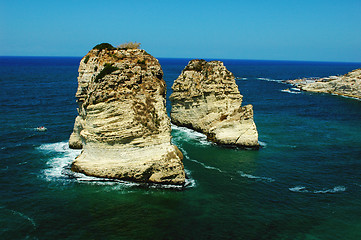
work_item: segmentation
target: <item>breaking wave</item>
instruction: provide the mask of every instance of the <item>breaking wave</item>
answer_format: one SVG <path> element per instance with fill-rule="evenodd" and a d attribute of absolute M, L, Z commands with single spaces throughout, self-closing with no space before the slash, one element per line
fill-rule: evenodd
<path fill-rule="evenodd" d="M 84 174 L 71 171 L 70 166 L 74 160 L 81 152 L 81 150 L 75 150 L 69 148 L 68 142 L 60 142 L 56 143 L 44 144 L 37 148 L 40 151 L 47 155 L 49 155 L 49 159 L 46 164 L 47 168 L 43 170 L 43 175 L 47 181 L 75 181 L 81 183 L 85 183 L 94 185 L 109 186 L 113 187 L 113 189 L 136 187 L 161 188 L 166 189 L 173 189 L 190 188 L 196 186 L 196 182 L 191 176 L 189 171 L 185 170 L 187 175 L 186 181 L 184 186 L 168 184 L 144 183 L 137 183 L 120 180 L 116 179 L 100 178 L 89 176 Z"/>
<path fill-rule="evenodd" d="M 50 158 L 47 163 L 48 168 L 44 170 L 44 175 L 47 180 L 64 179 L 67 175 L 64 174 L 64 170 L 69 167 L 72 162 L 81 152 L 81 150 L 75 150 L 69 148 L 68 142 L 60 142 L 56 143 L 44 144 L 37 149 L 50 156 Z"/>
<path fill-rule="evenodd" d="M 204 134 L 188 128 L 184 127 L 180 127 L 173 124 L 171 126 L 172 129 L 177 131 L 174 135 L 175 138 L 180 137 L 183 139 L 181 140 L 192 140 L 202 145 L 214 145 L 214 143 L 210 141 L 207 140 L 207 136 Z M 185 138 L 184 136 L 185 134 Z"/>

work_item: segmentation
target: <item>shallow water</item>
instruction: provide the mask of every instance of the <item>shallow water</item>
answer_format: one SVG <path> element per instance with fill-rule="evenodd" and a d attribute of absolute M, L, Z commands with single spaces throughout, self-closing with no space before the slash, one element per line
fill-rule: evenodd
<path fill-rule="evenodd" d="M 361 239 L 361 233 L 361 140 L 361 101 L 323 94 L 304 93 L 292 94 L 280 91 L 291 87 L 279 81 L 301 77 L 319 77 L 344 73 L 357 68 L 361 68 L 361 64 L 333 63 L 224 60 L 225 66 L 235 74 L 245 104 L 253 104 L 262 148 L 258 151 L 221 148 L 207 141 L 205 136 L 189 129 L 172 126 L 173 142 L 183 151 L 185 168 L 189 177 L 187 187 L 183 190 L 153 185 L 142 185 L 120 181 L 101 180 L 72 173 L 68 166 L 80 151 L 68 149 L 67 140 L 72 130 L 76 112 L 75 98 L 77 70 L 80 58 L 0 58 L 1 107 L 0 130 L 0 239 L 219 239 Z M 172 84 L 187 63 L 187 59 L 160 59 L 170 96 Z M 34 129 L 40 125 L 48 128 L 47 132 L 38 132 Z"/>

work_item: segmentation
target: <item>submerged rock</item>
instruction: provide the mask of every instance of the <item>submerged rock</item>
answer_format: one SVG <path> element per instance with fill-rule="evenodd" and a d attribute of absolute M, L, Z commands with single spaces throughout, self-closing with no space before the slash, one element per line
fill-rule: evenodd
<path fill-rule="evenodd" d="M 185 184 L 185 174 L 182 161 L 183 155 L 175 145 L 171 144 L 171 135 L 170 120 L 166 113 L 165 100 L 166 89 L 162 70 L 159 61 L 142 49 L 116 49 L 106 44 L 106 48 L 94 48 L 81 60 L 79 68 L 77 98 L 79 106 L 78 111 L 79 115 L 76 119 L 73 132 L 69 141 L 70 146 L 74 148 L 83 148 L 82 152 L 75 160 L 72 165 L 72 170 L 96 177 L 112 178 L 142 182 L 148 182 L 174 184 Z"/>
<path fill-rule="evenodd" d="M 242 102 L 242 96 L 239 91 L 233 75 L 220 61 L 215 61 L 207 62 L 204 60 L 192 60 L 184 69 L 181 74 L 175 81 L 172 87 L 173 91 L 170 98 L 172 104 L 171 119 L 174 124 L 191 128 L 207 135 L 208 139 L 220 144 L 255 148 L 259 148 L 258 137 L 258 133 L 253 118 L 253 109 L 252 105 L 241 106 Z"/>
<path fill-rule="evenodd" d="M 344 75 L 340 76 L 333 76 L 321 78 L 313 79 L 305 79 L 307 78 L 301 79 L 291 80 L 285 81 L 299 88 L 304 91 L 312 92 L 325 93 L 330 93 L 332 94 L 361 99 L 361 69 L 356 69 Z"/>

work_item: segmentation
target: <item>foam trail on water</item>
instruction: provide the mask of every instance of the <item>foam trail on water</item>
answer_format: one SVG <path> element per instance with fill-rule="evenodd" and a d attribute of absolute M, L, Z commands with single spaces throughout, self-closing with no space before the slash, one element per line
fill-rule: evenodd
<path fill-rule="evenodd" d="M 247 174 L 241 171 L 238 171 L 242 177 L 243 177 L 256 180 L 257 181 L 270 182 L 274 182 L 275 180 L 271 178 L 267 177 L 256 176 L 249 174 Z"/>
<path fill-rule="evenodd" d="M 189 157 L 188 154 L 182 147 L 178 146 L 178 147 L 182 152 L 185 158 L 186 158 L 190 161 L 197 163 L 203 166 L 204 168 L 209 169 L 215 170 L 220 172 L 224 172 L 220 169 L 215 167 L 209 166 L 203 163 Z"/>
<path fill-rule="evenodd" d="M 224 172 L 220 169 L 215 167 L 209 166 L 203 163 L 193 159 L 188 158 L 188 160 L 192 161 L 193 162 L 197 163 L 203 166 L 204 168 L 209 169 L 215 170 L 220 172 Z"/>
<path fill-rule="evenodd" d="M 20 212 L 13 210 L 9 210 L 15 215 L 17 215 L 23 218 L 31 223 L 34 229 L 37 227 L 37 226 L 34 220 L 26 215 Z"/>
<path fill-rule="evenodd" d="M 336 186 L 332 188 L 328 189 L 318 190 L 308 190 L 307 187 L 303 186 L 296 186 L 288 189 L 292 192 L 306 193 L 321 194 L 332 193 L 345 192 L 347 188 L 344 186 Z"/>
<path fill-rule="evenodd" d="M 346 187 L 342 186 L 335 186 L 335 187 L 331 189 L 327 189 L 323 190 L 314 191 L 314 193 L 333 193 L 342 192 L 346 191 Z"/>
<path fill-rule="evenodd" d="M 257 78 L 256 79 L 264 81 L 268 81 L 275 82 L 283 83 L 283 80 L 279 80 L 268 78 L 259 77 Z"/>
<path fill-rule="evenodd" d="M 305 188 L 307 187 L 301 186 L 296 186 L 288 189 L 293 192 L 308 192 L 310 191 Z"/>

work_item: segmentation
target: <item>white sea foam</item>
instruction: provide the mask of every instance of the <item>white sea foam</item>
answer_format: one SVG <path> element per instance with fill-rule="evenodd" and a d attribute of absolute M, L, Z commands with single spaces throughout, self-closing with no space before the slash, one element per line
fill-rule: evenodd
<path fill-rule="evenodd" d="M 283 80 L 280 80 L 268 78 L 258 77 L 260 78 L 256 78 L 256 79 L 264 81 L 268 81 L 275 82 L 283 83 Z"/>
<path fill-rule="evenodd" d="M 51 180 L 59 178 L 64 178 L 65 174 L 64 173 L 64 169 L 69 166 L 76 157 L 80 154 L 81 150 L 77 150 L 71 149 L 69 147 L 68 142 L 60 142 L 56 143 L 46 144 L 41 145 L 38 149 L 46 154 L 56 155 L 53 157 L 47 162 L 48 168 L 44 170 L 44 174 L 47 180 Z"/>
<path fill-rule="evenodd" d="M 282 90 L 279 91 L 292 94 L 299 94 L 302 92 L 297 91 L 293 91 L 286 89 Z"/>
<path fill-rule="evenodd" d="M 203 166 L 204 168 L 214 170 L 221 172 L 224 172 L 220 169 L 215 167 L 209 166 L 205 164 L 202 162 L 196 161 L 198 160 L 188 158 L 188 160 L 192 161 L 193 162 L 197 163 Z"/>
<path fill-rule="evenodd" d="M 16 164 L 19 166 L 27 164 L 27 161 L 19 163 Z"/>
<path fill-rule="evenodd" d="M 185 185 L 186 188 L 192 188 L 196 186 L 197 185 L 196 180 L 192 177 L 191 172 L 190 170 L 185 169 L 186 178 Z"/>
<path fill-rule="evenodd" d="M 271 178 L 267 177 L 256 176 L 249 174 L 247 174 L 242 171 L 238 171 L 238 172 L 241 176 L 249 179 L 253 179 L 257 181 L 268 182 L 274 182 L 275 180 Z"/>
<path fill-rule="evenodd" d="M 177 146 L 181 151 L 182 152 L 184 157 L 188 159 L 189 159 L 189 156 L 187 151 L 180 146 Z"/>
<path fill-rule="evenodd" d="M 354 97 L 341 95 L 333 93 L 331 93 L 331 95 L 338 96 L 345 98 L 350 99 L 361 101 L 361 98 Z"/>
<path fill-rule="evenodd" d="M 307 187 L 303 186 L 296 186 L 288 189 L 293 192 L 308 193 L 321 194 L 332 193 L 345 192 L 347 188 L 344 186 L 336 186 L 332 188 L 328 189 L 316 190 L 308 190 Z"/>
<path fill-rule="evenodd" d="M 305 188 L 307 187 L 301 186 L 296 186 L 288 189 L 293 192 L 308 192 L 310 191 Z"/>
<path fill-rule="evenodd" d="M 80 183 L 84 183 L 94 185 L 108 186 L 112 187 L 112 190 L 116 190 L 133 187 L 143 186 L 147 186 L 151 188 L 167 188 L 171 189 L 174 188 L 176 189 L 183 188 L 183 186 L 176 185 L 152 184 L 146 184 L 130 182 L 116 179 L 99 178 L 85 175 L 81 173 L 77 173 L 70 170 L 70 165 L 74 160 L 81 152 L 81 150 L 70 149 L 67 142 L 60 142 L 58 143 L 44 144 L 37 148 L 46 154 L 50 154 L 52 156 L 47 163 L 48 168 L 44 169 L 43 173 L 46 180 L 51 181 L 58 181 L 62 180 L 69 181 L 76 181 Z M 191 178 L 190 174 L 189 174 L 184 187 L 186 188 L 195 187 L 195 180 Z"/>
<path fill-rule="evenodd" d="M 259 140 L 258 142 L 261 147 L 266 148 L 267 147 L 267 143 Z"/>
<path fill-rule="evenodd" d="M 256 79 L 261 80 L 270 81 L 272 79 L 260 77 Z"/>
<path fill-rule="evenodd" d="M 184 140 L 194 140 L 202 145 L 214 145 L 214 143 L 207 140 L 207 136 L 204 134 L 188 128 L 184 127 L 180 127 L 173 124 L 170 126 L 175 130 L 180 131 L 185 134 L 186 134 L 187 138 Z"/>
<path fill-rule="evenodd" d="M 343 186 L 335 186 L 334 188 L 330 189 L 326 189 L 322 190 L 314 191 L 314 193 L 333 193 L 342 192 L 346 191 L 347 188 Z"/>

